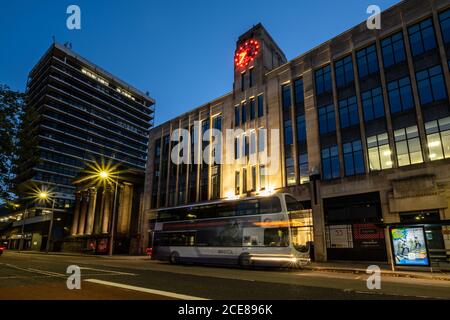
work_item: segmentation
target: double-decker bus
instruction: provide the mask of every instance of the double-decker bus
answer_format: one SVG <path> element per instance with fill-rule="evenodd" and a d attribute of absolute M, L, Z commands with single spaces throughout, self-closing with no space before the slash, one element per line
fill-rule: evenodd
<path fill-rule="evenodd" d="M 311 210 L 304 210 L 300 202 L 291 195 L 287 194 L 275 194 L 270 196 L 213 202 L 156 210 L 153 214 L 154 219 L 150 223 L 151 227 L 152 259 L 169 261 L 173 264 L 182 263 L 188 263 L 240 265 L 241 267 L 264 266 L 301 266 L 309 263 L 313 236 Z"/>

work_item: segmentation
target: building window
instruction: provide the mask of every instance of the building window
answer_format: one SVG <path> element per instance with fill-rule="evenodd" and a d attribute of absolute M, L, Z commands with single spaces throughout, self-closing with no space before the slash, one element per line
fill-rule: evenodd
<path fill-rule="evenodd" d="M 242 73 L 241 74 L 241 91 L 244 92 L 245 90 L 245 77 L 246 73 L 244 72 Z"/>
<path fill-rule="evenodd" d="M 254 99 L 251 99 L 250 102 L 250 120 L 254 120 L 256 116 L 256 103 Z"/>
<path fill-rule="evenodd" d="M 239 126 L 240 124 L 240 108 L 239 106 L 235 106 L 235 126 Z"/>
<path fill-rule="evenodd" d="M 282 86 L 282 105 L 283 109 L 287 109 L 291 107 L 291 89 L 289 84 Z"/>
<path fill-rule="evenodd" d="M 393 167 L 392 157 L 392 153 L 390 149 L 388 137 L 387 133 L 377 135 L 373 136 L 367 138 L 368 151 L 369 163 L 370 171 L 377 171 L 382 170 L 389 169 Z"/>
<path fill-rule="evenodd" d="M 264 97 L 263 95 L 259 95 L 258 98 L 258 117 L 263 117 L 264 115 Z"/>
<path fill-rule="evenodd" d="M 242 124 L 245 124 L 247 120 L 247 104 L 248 103 L 244 102 L 241 107 L 242 109 Z"/>
<path fill-rule="evenodd" d="M 352 142 L 343 144 L 343 149 L 345 169 L 345 175 L 350 176 L 359 174 L 363 174 L 365 172 L 364 163 L 363 152 L 362 147 L 361 140 L 357 140 Z"/>
<path fill-rule="evenodd" d="M 242 173 L 243 183 L 243 193 L 247 193 L 248 192 L 247 181 L 247 169 L 245 168 L 244 167 Z"/>
<path fill-rule="evenodd" d="M 304 105 L 304 89 L 303 80 L 301 79 L 299 79 L 294 82 L 294 103 L 296 108 L 302 108 Z"/>
<path fill-rule="evenodd" d="M 426 133 L 429 152 L 429 157 L 431 161 L 433 161 L 450 158 L 450 117 L 449 117 L 429 122 L 425 124 Z"/>
<path fill-rule="evenodd" d="M 252 184 L 251 189 L 252 187 L 251 191 L 256 191 L 256 178 L 257 174 L 256 170 L 257 170 L 256 166 L 252 166 L 251 171 L 251 182 Z"/>
<path fill-rule="evenodd" d="M 340 177 L 340 168 L 338 151 L 338 147 L 337 146 L 333 146 L 331 147 L 322 149 L 322 171 L 323 179 L 326 180 L 334 179 Z"/>
<path fill-rule="evenodd" d="M 240 173 L 241 172 L 237 171 L 235 173 L 235 195 L 240 195 Z"/>
<path fill-rule="evenodd" d="M 321 107 L 318 109 L 319 119 L 319 126 L 320 134 L 322 135 L 332 133 L 336 131 L 336 123 L 334 105 L 333 106 L 332 104 L 327 106 Z"/>
<path fill-rule="evenodd" d="M 320 69 L 315 71 L 315 74 L 316 94 L 319 95 L 330 92 L 332 91 L 331 70 L 330 64 Z"/>
<path fill-rule="evenodd" d="M 436 44 L 435 34 L 433 25 L 431 17 L 408 28 L 408 32 L 410 43 L 411 51 L 413 56 L 417 56 L 435 48 Z"/>
<path fill-rule="evenodd" d="M 292 125 L 292 121 L 290 120 L 285 120 L 284 123 L 284 132 L 285 144 L 288 145 L 292 145 L 293 143 L 293 138 Z"/>
<path fill-rule="evenodd" d="M 336 62 L 335 63 L 335 70 L 336 84 L 338 88 L 346 87 L 348 85 L 354 81 L 353 64 L 351 55 L 348 56 Z"/>
<path fill-rule="evenodd" d="M 215 166 L 212 168 L 211 185 L 212 185 L 211 188 L 212 195 L 211 196 L 212 199 L 219 199 L 220 197 L 220 179 L 219 166 Z"/>
<path fill-rule="evenodd" d="M 252 88 L 254 84 L 254 70 L 252 67 L 249 71 L 249 88 Z"/>
<path fill-rule="evenodd" d="M 412 91 L 410 79 L 407 75 L 407 77 L 387 83 L 388 90 L 388 94 L 391 114 L 393 114 L 407 110 L 414 108 L 414 104 Z"/>
<path fill-rule="evenodd" d="M 266 188 L 266 170 L 265 166 L 260 166 L 259 169 L 259 174 L 260 190 L 265 190 Z"/>
<path fill-rule="evenodd" d="M 357 101 L 355 96 L 354 96 L 339 101 L 339 111 L 341 128 L 347 128 L 353 126 L 358 125 L 359 121 L 358 108 Z"/>
<path fill-rule="evenodd" d="M 441 31 L 444 43 L 450 43 L 450 10 L 446 10 L 439 15 L 440 24 L 441 28 Z"/>
<path fill-rule="evenodd" d="M 254 129 L 250 134 L 250 154 L 252 155 L 256 154 L 257 141 L 256 136 L 256 132 Z"/>
<path fill-rule="evenodd" d="M 399 32 L 395 34 L 382 40 L 381 43 L 383 59 L 384 67 L 387 68 L 402 62 L 406 60 L 405 48 L 403 38 L 403 32 Z"/>
<path fill-rule="evenodd" d="M 286 180 L 286 182 L 288 186 L 291 186 L 296 184 L 295 169 L 294 165 L 294 161 L 291 155 L 289 154 L 287 154 L 285 160 Z"/>
<path fill-rule="evenodd" d="M 416 73 L 417 83 L 420 99 L 421 105 L 426 105 L 426 104 L 445 99 L 447 98 L 446 88 L 441 65 L 435 66 Z"/>
<path fill-rule="evenodd" d="M 249 155 L 249 150 L 250 152 L 249 143 L 249 137 L 250 136 L 246 135 L 244 137 L 244 146 L 243 144 L 244 150 L 244 154 L 247 158 Z"/>
<path fill-rule="evenodd" d="M 262 128 L 261 127 L 258 131 L 258 152 L 262 152 L 265 151 L 266 143 L 266 130 Z"/>
<path fill-rule="evenodd" d="M 309 171 L 308 154 L 306 153 L 304 153 L 299 155 L 299 168 L 300 180 L 300 184 L 305 184 L 309 182 Z"/>
<path fill-rule="evenodd" d="M 384 117 L 384 105 L 382 91 L 381 87 L 378 87 L 361 93 L 363 109 L 364 117 L 365 121 L 369 121 L 383 117 Z"/>
<path fill-rule="evenodd" d="M 396 145 L 397 157 L 399 166 L 405 166 L 413 164 L 422 163 L 423 161 L 422 151 L 419 136 L 417 125 L 403 129 L 397 130 L 394 133 Z"/>
<path fill-rule="evenodd" d="M 358 73 L 360 78 L 363 78 L 374 73 L 378 73 L 379 69 L 378 60 L 377 58 L 376 45 L 374 44 L 370 46 L 358 51 L 356 54 L 358 67 Z"/>
<path fill-rule="evenodd" d="M 241 152 L 240 145 L 240 139 L 239 137 L 235 137 L 234 142 L 235 151 L 234 149 L 235 155 L 235 160 L 240 159 L 241 157 L 240 150 Z"/>
<path fill-rule="evenodd" d="M 297 131 L 297 139 L 299 142 L 300 143 L 304 143 L 307 141 L 307 137 L 306 124 L 305 115 L 298 115 L 296 119 Z"/>

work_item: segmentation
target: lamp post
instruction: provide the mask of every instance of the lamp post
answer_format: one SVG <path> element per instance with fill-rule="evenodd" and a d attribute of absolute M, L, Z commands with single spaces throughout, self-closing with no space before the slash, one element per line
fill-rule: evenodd
<path fill-rule="evenodd" d="M 50 245 L 52 238 L 53 226 L 54 222 L 54 218 L 55 200 L 56 200 L 55 197 L 52 197 L 52 203 L 51 218 L 50 223 L 47 240 L 46 249 L 46 253 L 48 253 L 50 249 Z M 49 200 L 50 198 L 50 196 L 48 192 L 43 191 L 38 194 L 39 199 L 45 201 Z"/>
<path fill-rule="evenodd" d="M 114 181 L 115 187 L 113 202 L 112 218 L 111 222 L 110 239 L 108 255 L 111 256 L 113 255 L 114 244 L 115 232 L 116 219 L 117 203 L 117 199 L 119 180 L 119 175 L 117 174 Z M 105 181 L 108 180 L 111 174 L 107 171 L 104 170 L 99 173 L 99 178 Z"/>

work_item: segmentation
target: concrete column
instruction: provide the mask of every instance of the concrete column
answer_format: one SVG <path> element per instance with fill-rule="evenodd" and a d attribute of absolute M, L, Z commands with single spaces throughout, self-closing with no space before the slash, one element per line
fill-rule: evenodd
<path fill-rule="evenodd" d="M 91 189 L 89 193 L 89 202 L 87 214 L 86 234 L 89 235 L 93 234 L 94 227 L 95 213 L 96 201 L 97 193 L 95 189 Z"/>
<path fill-rule="evenodd" d="M 103 196 L 103 203 L 104 201 L 102 216 L 103 216 L 102 221 L 102 226 L 101 230 L 102 234 L 108 234 L 109 232 L 109 227 L 111 214 L 112 206 L 112 193 L 110 189 L 105 189 Z"/>
<path fill-rule="evenodd" d="M 313 222 L 314 244 L 315 261 L 320 262 L 327 262 L 326 230 L 325 232 L 324 214 L 323 205 L 320 192 L 320 181 L 311 181 L 312 208 Z"/>
<path fill-rule="evenodd" d="M 117 228 L 118 233 L 125 234 L 129 233 L 130 226 L 131 214 L 133 199 L 133 185 L 125 183 L 121 190 L 119 200 L 120 198 L 119 208 Z"/>
<path fill-rule="evenodd" d="M 71 233 L 73 236 L 77 235 L 78 231 L 78 227 L 80 214 L 81 200 L 81 194 L 80 192 L 76 192 L 76 196 L 75 203 L 73 219 L 72 224 Z"/>
<path fill-rule="evenodd" d="M 82 201 L 80 215 L 78 227 L 78 235 L 84 235 L 85 233 L 86 217 L 89 203 L 88 194 L 87 192 L 83 192 L 82 197 Z"/>

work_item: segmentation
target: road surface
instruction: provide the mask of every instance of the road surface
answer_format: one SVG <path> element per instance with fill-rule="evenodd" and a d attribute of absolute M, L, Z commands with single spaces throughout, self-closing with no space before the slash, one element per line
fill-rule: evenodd
<path fill-rule="evenodd" d="M 382 276 L 381 290 L 368 290 L 366 282 L 368 276 L 359 274 L 309 271 L 305 270 L 244 270 L 236 268 L 228 268 L 197 266 L 175 266 L 160 262 L 141 260 L 114 260 L 106 258 L 17 253 L 6 252 L 0 259 L 0 300 L 14 300 L 18 299 L 45 300 L 160 300 L 174 299 L 178 300 L 199 299 L 226 300 L 254 300 L 341 299 L 450 299 L 450 281 L 428 280 Z M 81 275 L 81 290 L 69 290 L 66 285 L 68 277 L 67 268 L 74 265 L 80 267 Z"/>

